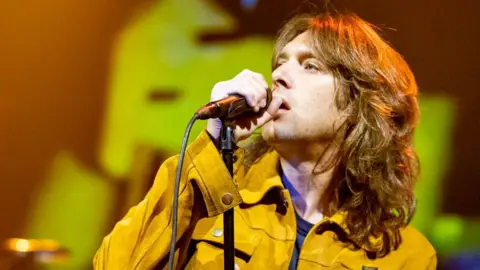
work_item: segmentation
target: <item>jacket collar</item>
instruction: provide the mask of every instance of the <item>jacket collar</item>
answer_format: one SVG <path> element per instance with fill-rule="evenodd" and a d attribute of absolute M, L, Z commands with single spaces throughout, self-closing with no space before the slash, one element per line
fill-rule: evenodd
<path fill-rule="evenodd" d="M 365 251 L 374 252 L 375 250 L 361 243 L 353 241 L 354 240 L 350 237 L 351 233 L 345 222 L 346 216 L 347 216 L 347 212 L 343 210 L 340 210 L 330 217 L 325 217 L 318 223 L 312 228 L 318 234 L 323 233 L 329 225 L 333 224 L 338 227 L 342 229 L 348 239 Z M 377 248 L 382 247 L 383 243 L 383 236 L 377 237 L 369 236 L 369 240 L 373 247 Z"/>
<path fill-rule="evenodd" d="M 237 179 L 237 183 L 239 187 L 239 191 L 245 204 L 256 204 L 268 193 L 273 189 L 277 189 L 281 190 L 284 189 L 278 170 L 279 166 L 279 157 L 277 153 L 272 151 L 265 154 L 259 161 L 248 168 L 244 166 L 243 171 L 240 175 L 243 175 L 242 179 Z"/>
<path fill-rule="evenodd" d="M 274 190 L 281 191 L 285 189 L 283 185 L 279 171 L 280 162 L 278 153 L 274 151 L 270 151 L 263 156 L 259 161 L 248 168 L 239 165 L 243 162 L 242 158 L 239 158 L 239 162 L 235 165 L 238 170 L 244 170 L 239 174 L 241 178 L 237 180 L 239 191 L 245 204 L 253 205 L 256 204 L 264 198 L 266 194 Z M 334 224 L 342 229 L 348 238 L 351 233 L 345 223 L 347 212 L 343 210 L 340 210 L 330 217 L 325 217 L 311 229 L 315 229 L 316 233 L 323 233 L 324 229 L 330 224 Z M 376 247 L 383 245 L 383 237 L 371 237 L 370 240 Z M 373 251 L 360 243 L 354 243 L 358 246 L 367 251 Z M 285 198 L 279 198 L 279 200 L 285 200 Z"/>

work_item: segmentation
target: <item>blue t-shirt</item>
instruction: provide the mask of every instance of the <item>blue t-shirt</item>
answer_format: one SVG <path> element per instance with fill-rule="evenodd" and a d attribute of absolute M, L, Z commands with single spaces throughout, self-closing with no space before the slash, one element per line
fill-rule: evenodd
<path fill-rule="evenodd" d="M 296 270 L 297 268 L 298 259 L 302 245 L 308 233 L 314 225 L 305 220 L 298 215 L 295 210 L 297 228 L 296 235 L 296 239 L 291 260 L 289 266 L 289 270 Z M 282 181 L 285 187 L 289 192 L 292 198 L 292 199 L 297 198 L 300 196 L 291 184 L 283 172 L 281 172 Z"/>

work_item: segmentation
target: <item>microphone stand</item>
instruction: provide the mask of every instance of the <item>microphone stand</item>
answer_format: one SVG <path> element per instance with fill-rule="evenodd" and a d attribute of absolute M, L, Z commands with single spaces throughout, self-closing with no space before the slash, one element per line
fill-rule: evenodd
<path fill-rule="evenodd" d="M 222 126 L 220 136 L 220 143 L 222 158 L 233 180 L 234 146 L 234 137 L 232 123 L 231 119 L 244 113 L 251 113 L 254 111 L 248 105 L 245 99 L 240 96 L 233 95 L 220 100 L 211 102 L 200 108 L 196 113 L 196 119 L 220 118 L 222 122 Z M 235 266 L 234 231 L 234 210 L 233 208 L 223 213 L 224 237 L 224 269 L 229 270 L 234 270 Z M 267 108 L 272 99 L 272 92 L 269 88 L 266 89 L 267 97 Z M 226 204 L 231 203 L 231 198 L 222 197 L 222 201 Z"/>
<path fill-rule="evenodd" d="M 228 210 L 223 214 L 224 236 L 224 270 L 234 270 L 235 259 L 234 238 L 234 208 Z M 221 151 L 223 160 L 233 180 L 233 162 L 234 164 L 233 156 L 234 152 L 233 129 L 230 121 L 222 118 L 222 126 L 220 138 L 221 142 Z"/>

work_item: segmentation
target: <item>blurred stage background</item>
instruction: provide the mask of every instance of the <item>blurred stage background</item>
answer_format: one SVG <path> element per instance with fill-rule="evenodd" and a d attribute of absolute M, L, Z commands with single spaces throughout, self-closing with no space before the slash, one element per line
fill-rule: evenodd
<path fill-rule="evenodd" d="M 197 108 L 208 101 L 210 91 L 215 82 L 230 78 L 246 67 L 270 77 L 270 58 L 274 35 L 282 22 L 297 9 L 300 1 L 288 0 L 121 0 L 19 1 L 4 0 L 0 4 L 0 240 L 19 238 L 51 239 L 57 241 L 44 243 L 37 258 L 18 252 L 14 258 L 3 245 L 0 260 L 0 269 L 6 269 L 22 255 L 29 260 L 55 261 L 47 269 L 91 269 L 92 258 L 102 239 L 129 207 L 137 203 L 148 188 L 160 162 L 179 151 L 183 132 L 190 117 Z M 416 147 L 422 163 L 422 177 L 416 189 L 419 205 L 413 225 L 426 235 L 438 251 L 441 269 L 478 269 L 480 265 L 480 162 L 476 154 L 480 152 L 480 115 L 478 77 L 479 3 L 472 0 L 457 1 L 346 0 L 332 2 L 338 9 L 347 8 L 380 27 L 383 35 L 403 54 L 415 73 L 421 92 L 422 119 L 416 135 Z M 18 250 L 34 249 L 31 242 L 18 241 L 9 243 Z M 195 137 L 205 124 L 198 122 L 190 138 Z M 311 1 L 321 7 L 324 1 Z"/>

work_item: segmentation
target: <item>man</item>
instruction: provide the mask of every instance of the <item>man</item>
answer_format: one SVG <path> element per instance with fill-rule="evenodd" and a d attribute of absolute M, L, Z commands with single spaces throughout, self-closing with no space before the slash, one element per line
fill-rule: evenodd
<path fill-rule="evenodd" d="M 383 41 L 368 23 L 351 14 L 302 15 L 291 19 L 279 33 L 272 60 L 273 100 L 265 110 L 267 84 L 262 75 L 246 70 L 230 80 L 218 83 L 212 91 L 211 100 L 217 100 L 234 93 L 241 94 L 258 113 L 255 117 L 238 119 L 235 124 L 235 138 L 239 145 L 233 182 L 216 148 L 221 124 L 218 119 L 208 120 L 207 129 L 188 147 L 180 187 L 176 266 L 183 269 L 223 269 L 223 248 L 222 213 L 235 206 L 235 229 L 236 267 L 245 269 L 436 269 L 436 254 L 429 242 L 417 231 L 408 225 L 415 207 L 413 188 L 417 175 L 417 160 L 413 147 L 413 133 L 418 121 L 417 88 L 413 74 L 402 57 Z M 167 266 L 170 241 L 173 185 L 178 158 L 174 157 L 162 164 L 154 184 L 144 200 L 130 210 L 105 239 L 94 260 L 95 269 L 148 269 Z M 261 135 L 251 133 L 263 126 Z"/>

